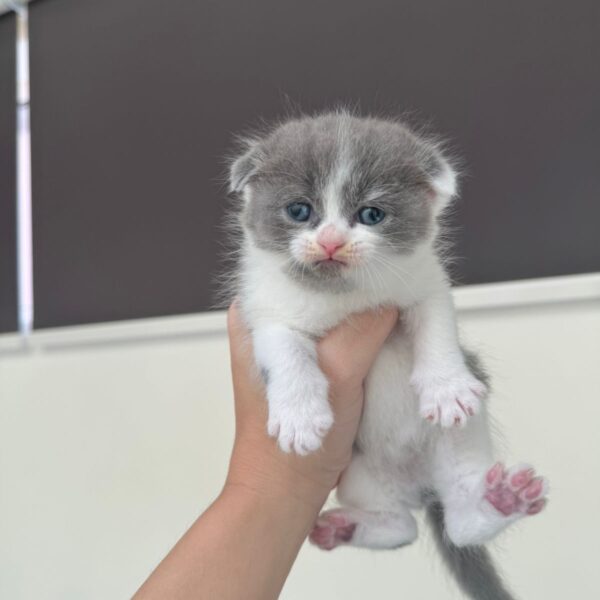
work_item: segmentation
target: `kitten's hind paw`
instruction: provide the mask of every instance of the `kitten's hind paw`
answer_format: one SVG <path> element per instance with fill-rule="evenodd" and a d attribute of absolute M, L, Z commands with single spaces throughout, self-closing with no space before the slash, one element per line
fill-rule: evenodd
<path fill-rule="evenodd" d="M 350 542 L 354 534 L 356 527 L 356 523 L 352 522 L 346 514 L 340 510 L 331 510 L 323 513 L 319 516 L 309 537 L 310 542 L 324 550 L 331 550 L 340 545 Z"/>
<path fill-rule="evenodd" d="M 542 477 L 536 476 L 534 468 L 524 465 L 518 465 L 510 469 L 506 470 L 501 463 L 497 463 L 486 473 L 485 480 L 486 487 L 485 498 L 498 512 L 505 516 L 518 515 L 531 515 L 539 513 L 545 506 L 547 501 L 548 482 Z"/>
<path fill-rule="evenodd" d="M 492 540 L 502 531 L 515 522 L 530 515 L 538 513 L 546 506 L 548 485 L 545 479 L 537 476 L 532 467 L 525 465 L 518 465 L 507 470 L 501 463 L 497 463 L 488 470 L 474 476 L 472 491 L 474 495 L 465 502 L 465 487 L 460 485 L 456 489 L 456 495 L 444 503 L 444 517 L 446 533 L 453 544 L 460 547 L 485 544 Z"/>
<path fill-rule="evenodd" d="M 447 377 L 426 378 L 418 377 L 412 377 L 412 383 L 420 397 L 420 416 L 434 425 L 438 424 L 446 428 L 456 426 L 462 427 L 466 424 L 469 417 L 475 415 L 480 411 L 481 405 L 480 399 L 488 393 L 485 385 L 469 373 L 465 372 Z"/>

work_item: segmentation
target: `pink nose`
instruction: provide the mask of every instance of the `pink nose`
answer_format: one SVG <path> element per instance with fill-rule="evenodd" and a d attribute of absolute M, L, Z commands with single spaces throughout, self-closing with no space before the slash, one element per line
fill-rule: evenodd
<path fill-rule="evenodd" d="M 336 251 L 344 245 L 344 242 L 319 242 L 319 244 L 325 251 L 328 256 L 331 257 L 335 254 Z"/>
<path fill-rule="evenodd" d="M 334 255 L 336 251 L 346 244 L 346 239 L 343 233 L 339 232 L 334 225 L 328 225 L 320 231 L 317 237 L 317 241 L 326 253 L 329 258 L 330 258 Z"/>

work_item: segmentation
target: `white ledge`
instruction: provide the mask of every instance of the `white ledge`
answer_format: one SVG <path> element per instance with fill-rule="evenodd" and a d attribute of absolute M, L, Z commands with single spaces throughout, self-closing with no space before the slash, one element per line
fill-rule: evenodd
<path fill-rule="evenodd" d="M 0 334 L 0 355 L 7 355 L 64 349 L 83 348 L 87 346 L 102 346 L 156 342 L 171 339 L 191 339 L 209 336 L 224 336 L 226 332 L 226 314 L 224 310 L 186 315 L 131 320 L 97 324 L 71 326 L 37 330 L 26 337 L 16 334 Z M 481 311 L 515 307 L 596 300 L 600 300 L 600 273 L 464 286 L 453 289 L 455 304 L 458 312 Z"/>
<path fill-rule="evenodd" d="M 454 291 L 455 304 L 458 311 L 485 310 L 510 307 L 517 307 L 562 302 L 573 302 L 600 299 L 600 273 L 587 274 L 523 280 L 458 287 Z"/>

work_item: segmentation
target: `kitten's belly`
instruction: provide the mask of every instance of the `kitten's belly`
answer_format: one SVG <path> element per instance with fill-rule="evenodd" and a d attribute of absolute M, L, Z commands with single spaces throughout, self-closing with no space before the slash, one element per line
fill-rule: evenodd
<path fill-rule="evenodd" d="M 361 451 L 369 456 L 372 461 L 385 463 L 403 470 L 409 470 L 414 473 L 416 479 L 426 478 L 431 450 L 438 431 L 419 416 L 418 399 L 410 383 L 413 360 L 412 348 L 408 336 L 399 327 L 387 341 L 376 360 L 365 382 L 365 405 L 357 439 L 357 443 Z"/>

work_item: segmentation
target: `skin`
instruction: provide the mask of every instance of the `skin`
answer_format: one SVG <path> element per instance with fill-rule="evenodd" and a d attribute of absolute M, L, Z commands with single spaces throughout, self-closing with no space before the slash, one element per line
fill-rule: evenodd
<path fill-rule="evenodd" d="M 266 402 L 263 386 L 256 374 L 248 333 L 234 303 L 227 314 L 236 419 L 236 435 L 226 482 L 220 495 L 196 521 L 135 594 L 134 600 L 170 599 L 179 600 L 218 598 L 222 600 L 270 600 L 278 597 L 293 563 L 319 512 L 350 460 L 363 405 L 363 382 L 381 346 L 397 322 L 398 314 L 395 309 L 384 309 L 356 315 L 327 334 L 318 345 L 319 363 L 330 383 L 330 399 L 336 420 L 328 434 L 320 451 L 305 457 L 283 453 L 266 433 Z"/>

